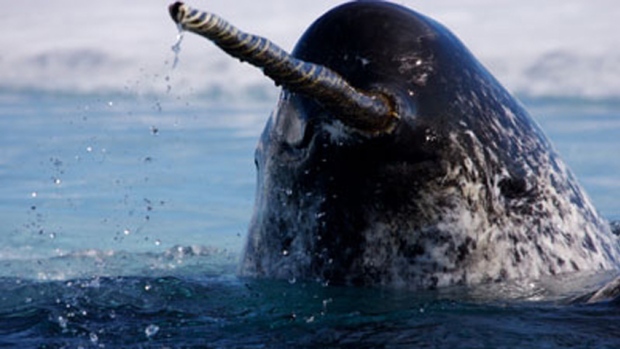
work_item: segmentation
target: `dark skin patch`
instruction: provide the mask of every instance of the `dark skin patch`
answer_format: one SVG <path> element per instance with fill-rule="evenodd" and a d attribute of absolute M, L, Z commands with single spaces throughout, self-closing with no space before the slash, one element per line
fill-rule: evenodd
<path fill-rule="evenodd" d="M 462 262 L 469 256 L 471 251 L 475 250 L 476 246 L 475 241 L 469 237 L 467 237 L 465 241 L 460 245 L 458 246 L 457 251 L 457 262 L 461 263 Z"/>
<path fill-rule="evenodd" d="M 521 198 L 527 196 L 527 183 L 524 179 L 518 178 L 506 178 L 501 180 L 498 186 L 499 186 L 501 192 L 506 198 L 511 199 Z"/>
<path fill-rule="evenodd" d="M 559 257 L 557 257 L 557 262 L 560 267 L 563 267 L 561 266 L 565 265 L 565 260 Z"/>
<path fill-rule="evenodd" d="M 597 249 L 595 246 L 591 236 L 588 234 L 586 234 L 583 243 L 582 242 L 583 247 L 591 251 L 592 252 L 597 253 Z"/>

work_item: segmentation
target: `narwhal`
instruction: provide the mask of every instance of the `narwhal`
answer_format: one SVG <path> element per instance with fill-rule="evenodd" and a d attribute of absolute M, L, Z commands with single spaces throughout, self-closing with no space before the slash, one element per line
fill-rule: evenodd
<path fill-rule="evenodd" d="M 349 2 L 328 12 L 310 26 L 290 54 L 264 38 L 242 32 L 219 17 L 178 3 L 169 6 L 172 18 L 184 29 L 204 36 L 232 56 L 258 67 L 282 89 L 276 108 L 261 137 L 255 154 L 258 176 L 254 211 L 240 268 L 240 275 L 257 277 L 318 280 L 338 284 L 422 288 L 473 284 L 523 278 L 531 279 L 579 271 L 615 270 L 620 263 L 620 245 L 585 193 L 542 131 L 524 109 L 448 29 L 431 19 L 399 5 L 378 1 Z"/>

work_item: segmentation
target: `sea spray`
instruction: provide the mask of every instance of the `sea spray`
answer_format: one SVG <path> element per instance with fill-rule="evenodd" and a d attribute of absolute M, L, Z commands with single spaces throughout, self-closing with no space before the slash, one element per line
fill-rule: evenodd
<path fill-rule="evenodd" d="M 181 49 L 181 45 L 183 38 L 184 34 L 184 30 L 180 24 L 177 24 L 178 31 L 176 39 L 176 41 L 171 47 L 171 48 L 174 53 L 174 60 L 172 65 L 172 69 L 174 70 L 178 64 L 179 60 L 179 56 Z"/>
<path fill-rule="evenodd" d="M 171 68 L 171 72 L 176 68 L 179 62 L 179 57 L 181 49 L 181 44 L 184 35 L 184 31 L 181 26 L 177 24 L 178 31 L 175 43 L 171 47 L 172 52 L 173 50 L 174 56 L 173 62 Z M 170 82 L 170 75 L 166 75 L 165 79 L 167 84 L 166 87 L 166 93 L 168 94 L 172 91 L 172 86 Z M 161 107 L 158 101 L 157 105 L 160 112 L 161 112 Z"/>

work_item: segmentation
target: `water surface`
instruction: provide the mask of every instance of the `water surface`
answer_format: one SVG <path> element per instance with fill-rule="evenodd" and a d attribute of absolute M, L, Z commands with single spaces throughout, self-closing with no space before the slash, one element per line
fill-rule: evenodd
<path fill-rule="evenodd" d="M 443 347 L 482 348 L 515 347 L 549 348 L 572 347 L 620 347 L 620 321 L 617 302 L 588 305 L 570 303 L 576 288 L 587 292 L 611 276 L 559 279 L 553 285 L 527 282 L 463 289 L 417 292 L 336 287 L 309 281 L 261 281 L 238 279 L 234 274 L 253 206 L 254 180 L 253 149 L 272 106 L 270 100 L 234 105 L 203 97 L 169 95 L 162 97 L 105 95 L 66 95 L 43 93 L 4 93 L 0 110 L 0 222 L 0 346 L 25 348 L 162 347 L 326 347 L 377 348 Z M 620 148 L 618 102 L 569 99 L 541 99 L 525 101 L 606 217 L 619 219 L 616 196 L 620 161 L 615 152 Z"/>

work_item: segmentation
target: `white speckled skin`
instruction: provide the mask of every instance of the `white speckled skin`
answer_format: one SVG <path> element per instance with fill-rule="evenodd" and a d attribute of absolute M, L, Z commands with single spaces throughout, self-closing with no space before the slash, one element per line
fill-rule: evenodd
<path fill-rule="evenodd" d="M 618 269 L 620 248 L 607 223 L 599 217 L 587 196 L 530 116 L 445 28 L 429 19 L 397 5 L 380 2 L 358 2 L 340 6 L 317 21 L 306 33 L 293 53 L 300 58 L 330 67 L 360 89 L 380 88 L 391 93 L 398 103 L 401 122 L 390 134 L 369 136 L 344 126 L 313 100 L 284 90 L 277 108 L 266 127 L 257 150 L 258 180 L 255 209 L 240 270 L 241 275 L 279 278 L 314 279 L 336 283 L 421 288 L 547 276 L 578 271 Z"/>

